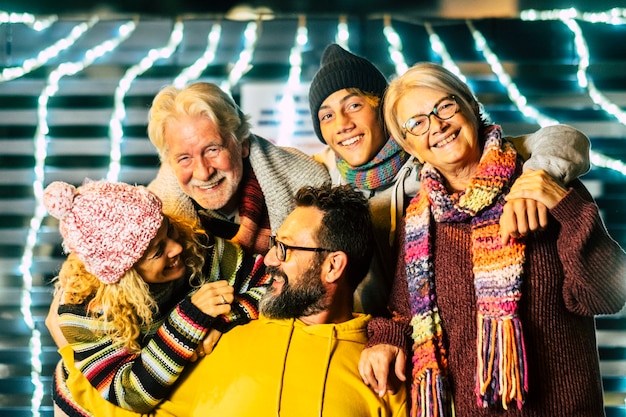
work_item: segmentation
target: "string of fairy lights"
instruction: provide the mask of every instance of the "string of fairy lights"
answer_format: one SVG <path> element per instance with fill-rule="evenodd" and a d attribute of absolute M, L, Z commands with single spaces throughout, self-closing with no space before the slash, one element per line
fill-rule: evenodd
<path fill-rule="evenodd" d="M 306 25 L 306 17 L 302 14 L 298 19 L 298 27 L 297 27 L 293 46 L 290 51 L 289 57 L 290 69 L 287 82 L 283 88 L 282 96 L 279 101 L 277 107 L 279 119 L 284 122 L 280 124 L 276 140 L 278 145 L 288 145 L 291 137 L 296 128 L 296 119 L 293 113 L 296 106 L 295 97 L 301 84 L 302 60 L 302 54 L 308 42 L 308 29 Z"/>
<path fill-rule="evenodd" d="M 47 64 L 53 58 L 63 51 L 71 47 L 90 29 L 99 21 L 96 15 L 87 22 L 82 22 L 73 27 L 68 36 L 59 40 L 52 45 L 40 51 L 36 57 L 26 59 L 20 66 L 4 68 L 0 74 L 0 83 L 21 77 Z M 39 32 L 49 27 L 54 22 L 58 20 L 55 18 L 49 18 L 41 21 L 45 23 L 38 24 L 38 20 L 27 25 Z M 17 17 L 12 17 L 8 16 L 0 17 L 0 23 L 16 23 Z M 25 16 L 29 22 L 34 17 L 30 16 Z"/>
<path fill-rule="evenodd" d="M 228 76 L 220 85 L 222 90 L 230 94 L 232 87 L 236 85 L 239 81 L 252 67 L 250 63 L 253 58 L 255 47 L 259 34 L 260 20 L 258 21 L 252 21 L 248 23 L 244 31 L 243 36 L 244 46 L 239 55 L 237 60 L 230 71 Z"/>
<path fill-rule="evenodd" d="M 395 29 L 393 28 L 391 16 L 385 15 L 383 18 L 383 25 L 384 23 L 383 33 L 389 45 L 388 48 L 388 52 L 391 60 L 395 66 L 395 75 L 402 74 L 409 68 L 404 57 L 403 50 L 402 39 Z"/>
<path fill-rule="evenodd" d="M 220 21 L 217 21 L 212 24 L 212 27 L 207 37 L 207 45 L 202 55 L 201 55 L 190 65 L 184 68 L 174 80 L 172 84 L 178 88 L 182 88 L 189 83 L 198 79 L 204 71 L 214 60 L 216 56 L 216 52 L 221 36 L 222 26 Z"/>
<path fill-rule="evenodd" d="M 343 16 L 339 16 L 337 29 L 337 33 L 335 37 L 335 43 L 347 50 L 349 49 L 348 43 L 349 41 L 349 32 L 347 19 L 345 15 L 341 15 Z"/>
<path fill-rule="evenodd" d="M 32 310 L 31 290 L 33 285 L 32 266 L 38 231 L 46 214 L 42 201 L 45 178 L 45 164 L 49 144 L 48 101 L 59 91 L 59 80 L 76 75 L 95 63 L 99 58 L 115 50 L 133 34 L 139 23 L 136 18 L 129 21 L 120 22 L 116 35 L 85 51 L 82 61 L 64 62 L 52 69 L 38 98 L 36 132 L 34 138 L 35 159 L 33 189 L 35 200 L 35 210 L 31 219 L 20 267 L 23 278 L 21 308 L 26 323 L 32 331 L 31 343 L 32 359 L 32 381 L 35 388 L 31 402 L 32 416 L 38 416 L 43 396 L 43 387 L 41 376 L 41 335 L 36 328 Z M 626 8 L 616 8 L 603 12 L 583 13 L 574 9 L 541 11 L 528 9 L 519 14 L 522 21 L 559 20 L 571 31 L 578 60 L 577 78 L 579 86 L 587 92 L 593 103 L 621 124 L 626 125 L 626 113 L 597 88 L 587 72 L 590 56 L 584 34 L 578 22 L 611 25 L 626 25 Z M 109 123 L 110 161 L 106 179 L 114 181 L 119 178 L 124 137 L 124 122 L 126 117 L 125 98 L 136 80 L 160 61 L 171 57 L 185 37 L 183 20 L 179 18 L 174 23 L 167 44 L 160 48 L 149 50 L 139 62 L 129 67 L 120 78 L 114 94 L 114 103 Z M 306 16 L 298 16 L 298 23 L 289 57 L 290 70 L 278 111 L 282 123 L 278 139 L 279 144 L 286 141 L 295 128 L 294 95 L 302 85 L 302 55 L 308 47 L 309 37 Z M 467 26 L 473 37 L 476 50 L 480 52 L 512 102 L 525 118 L 543 126 L 559 123 L 556 119 L 547 116 L 531 105 L 506 71 L 499 58 L 491 49 L 487 40 L 470 21 L 466 21 Z M 0 73 L 0 85 L 25 76 L 42 67 L 49 65 L 62 52 L 73 48 L 100 20 L 96 15 L 81 21 L 70 30 L 68 35 L 41 49 L 36 56 L 25 59 L 20 65 L 4 68 Z M 227 76 L 219 86 L 229 94 L 251 67 L 262 24 L 262 18 L 247 23 L 242 34 L 241 49 Z M 203 73 L 213 62 L 222 37 L 222 19 L 216 19 L 212 24 L 204 51 L 188 66 L 181 69 L 173 81 L 174 85 L 180 87 L 201 77 Z M 387 52 L 397 75 L 408 70 L 402 39 L 393 26 L 392 17 L 386 14 L 383 18 L 383 33 L 388 45 Z M 9 13 L 0 11 L 0 24 L 21 24 L 39 32 L 47 30 L 60 20 L 58 16 L 37 16 L 25 13 Z M 433 23 L 421 23 L 428 35 L 432 52 L 441 59 L 442 64 L 463 79 L 467 79 L 436 32 Z M 592 151 L 591 158 L 594 165 L 611 169 L 626 175 L 626 163 Z M 335 42 L 348 49 L 350 34 L 348 19 L 339 15 Z"/>
<path fill-rule="evenodd" d="M 151 49 L 146 54 L 137 64 L 131 66 L 121 78 L 116 88 L 114 95 L 114 109 L 109 124 L 110 154 L 110 162 L 106 180 L 113 181 L 118 181 L 121 168 L 121 149 L 124 133 L 123 128 L 123 124 L 126 114 L 124 99 L 134 80 L 151 68 L 158 60 L 169 58 L 174 52 L 183 39 L 184 24 L 179 18 L 174 25 L 167 43 L 164 47 Z"/>
<path fill-rule="evenodd" d="M 456 75 L 462 80 L 466 83 L 466 77 L 462 73 L 459 67 L 456 63 L 452 58 L 447 49 L 444 43 L 435 31 L 433 27 L 430 23 L 426 22 L 424 26 L 429 36 L 429 39 L 432 51 L 436 53 L 441 59 L 442 63 L 445 67 Z"/>
<path fill-rule="evenodd" d="M 31 380 L 34 386 L 33 395 L 31 399 L 31 410 L 34 416 L 38 416 L 43 396 L 43 392 L 41 356 L 41 335 L 35 324 L 31 309 L 32 304 L 31 293 L 33 282 L 31 270 L 35 246 L 37 242 L 37 234 L 46 215 L 46 211 L 43 205 L 43 199 L 45 168 L 45 162 L 47 151 L 49 127 L 47 122 L 48 114 L 48 101 L 59 91 L 59 83 L 62 78 L 75 75 L 91 65 L 100 57 L 114 50 L 131 35 L 135 27 L 135 22 L 129 22 L 121 25 L 115 38 L 109 39 L 86 51 L 82 60 L 77 62 L 64 62 L 52 70 L 48 76 L 44 87 L 39 97 L 37 110 L 38 122 L 34 138 L 35 163 L 34 170 L 33 192 L 35 197 L 35 213 L 31 219 L 24 252 L 21 260 L 20 271 L 23 277 L 22 286 L 21 309 L 25 322 L 32 332 L 30 341 L 31 351 Z M 89 24 L 94 25 L 97 18 L 93 17 Z"/>
<path fill-rule="evenodd" d="M 620 25 L 626 24 L 626 9 L 614 8 L 605 13 L 583 13 L 571 8 L 566 10 L 544 11 L 529 10 L 521 13 L 521 19 L 526 21 L 543 20 L 560 20 L 573 33 L 575 49 L 578 57 L 577 81 L 580 87 L 587 90 L 592 101 L 608 114 L 612 116 L 622 124 L 626 126 L 626 113 L 616 104 L 606 97 L 595 85 L 592 79 L 588 76 L 587 71 L 590 61 L 590 53 L 583 32 L 577 20 L 593 23 Z M 591 149 L 590 154 L 591 161 L 594 165 L 607 168 L 626 174 L 626 164 L 622 161 L 607 157 Z"/>

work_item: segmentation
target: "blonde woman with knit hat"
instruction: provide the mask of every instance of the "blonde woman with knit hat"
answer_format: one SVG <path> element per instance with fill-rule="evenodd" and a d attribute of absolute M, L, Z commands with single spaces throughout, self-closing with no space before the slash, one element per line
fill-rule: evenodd
<path fill-rule="evenodd" d="M 56 284 L 54 308 L 58 308 L 58 314 L 49 314 L 46 323 L 59 347 L 63 358 L 55 370 L 53 396 L 57 413 L 72 416 L 94 415 L 95 410 L 87 410 L 88 404 L 75 402 L 70 391 L 80 389 L 70 384 L 87 379 L 105 400 L 122 408 L 143 413 L 151 410 L 166 396 L 186 365 L 196 359 L 196 348 L 202 349 L 202 340 L 212 328 L 219 328 L 224 331 L 257 317 L 232 315 L 236 304 L 241 303 L 240 295 L 251 286 L 263 284 L 264 274 L 261 257 L 246 257 L 239 246 L 204 235 L 163 214 L 161 200 L 144 187 L 103 181 L 88 181 L 78 188 L 63 182 L 54 182 L 47 187 L 44 194 L 44 203 L 49 213 L 58 219 L 64 247 L 69 256 L 62 266 Z M 86 378 L 75 378 L 78 371 Z"/>
<path fill-rule="evenodd" d="M 385 128 L 381 108 L 383 95 L 388 84 L 383 74 L 367 59 L 347 51 L 337 44 L 331 44 L 324 51 L 319 69 L 312 81 L 309 92 L 309 103 L 314 130 L 320 141 L 329 147 L 313 157 L 326 166 L 334 184 L 349 184 L 361 191 L 369 198 L 377 244 L 377 249 L 369 274 L 355 294 L 355 309 L 376 315 L 387 315 L 386 303 L 395 266 L 396 252 L 395 231 L 397 222 L 402 217 L 406 202 L 419 190 L 418 172 L 421 164 L 401 147 Z M 526 158 L 525 168 L 545 170 L 557 180 L 566 183 L 589 170 L 589 140 L 584 134 L 568 126 L 559 125 L 542 128 L 534 134 L 512 138 L 518 151 Z M 504 218 L 506 230 L 515 233 L 526 230 L 526 216 L 530 219 L 528 227 L 536 229 L 535 209 L 526 209 L 523 200 L 516 202 L 510 216 Z"/>
<path fill-rule="evenodd" d="M 604 415 L 602 388 L 596 345 L 594 315 L 617 313 L 626 301 L 626 254 L 607 232 L 593 198 L 578 179 L 564 187 L 540 170 L 522 173 L 522 161 L 512 144 L 503 137 L 500 126 L 490 123 L 470 88 L 451 72 L 436 64 L 420 63 L 390 83 L 384 99 L 384 115 L 391 133 L 405 150 L 424 164 L 420 173 L 421 189 L 408 206 L 400 229 L 400 255 L 389 304 L 394 319 L 376 318 L 368 326 L 370 339 L 358 366 L 363 379 L 380 394 L 389 389 L 389 375 L 411 383 L 412 416 L 433 417 L 456 416 L 469 417 L 504 416 L 552 417 L 557 416 L 596 417 Z M 522 197 L 533 199 L 547 208 L 541 230 L 526 236 L 502 239 L 499 221 L 508 200 Z M 409 362 L 410 374 L 405 375 L 405 363 Z"/>

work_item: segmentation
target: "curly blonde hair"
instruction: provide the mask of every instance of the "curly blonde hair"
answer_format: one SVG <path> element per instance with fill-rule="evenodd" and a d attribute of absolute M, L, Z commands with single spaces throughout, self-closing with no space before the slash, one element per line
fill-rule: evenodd
<path fill-rule="evenodd" d="M 148 285 L 134 267 L 127 271 L 116 284 L 105 284 L 87 270 L 83 262 L 74 254 L 70 254 L 64 262 L 55 283 L 55 291 L 62 291 L 61 304 L 74 304 L 78 305 L 88 302 L 88 314 L 104 325 L 94 330 L 94 333 L 108 336 L 115 342 L 121 343 L 132 352 L 139 352 L 141 348 L 139 340 L 144 330 L 152 327 L 154 316 L 158 311 L 158 305 L 152 294 Z M 187 267 L 187 277 L 191 287 L 199 287 L 204 281 L 202 271 L 204 264 L 204 250 L 208 247 L 203 242 L 206 237 L 205 231 L 194 229 L 186 222 L 167 216 L 179 234 L 177 240 L 183 247 L 182 257 Z"/>

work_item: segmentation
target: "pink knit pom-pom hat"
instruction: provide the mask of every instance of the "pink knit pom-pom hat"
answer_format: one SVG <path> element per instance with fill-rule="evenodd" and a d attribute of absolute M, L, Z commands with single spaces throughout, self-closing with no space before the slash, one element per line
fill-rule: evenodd
<path fill-rule="evenodd" d="M 77 188 L 70 184 L 58 181 L 52 183 L 45 189 L 43 200 L 48 212 L 60 221 L 60 231 L 64 241 L 64 245 L 69 252 L 75 253 L 85 265 L 88 271 L 96 276 L 102 282 L 108 284 L 116 283 L 143 255 L 149 244 L 156 235 L 163 221 L 162 204 L 158 197 L 144 187 L 112 182 L 87 180 L 82 186 Z"/>

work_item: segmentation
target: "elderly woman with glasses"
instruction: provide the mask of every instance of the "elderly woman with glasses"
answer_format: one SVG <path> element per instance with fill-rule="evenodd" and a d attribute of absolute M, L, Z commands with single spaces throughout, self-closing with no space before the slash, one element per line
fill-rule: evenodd
<path fill-rule="evenodd" d="M 364 381 L 381 394 L 394 388 L 394 379 L 406 380 L 406 362 L 410 357 L 411 416 L 562 416 L 595 417 L 603 415 L 603 396 L 595 338 L 594 315 L 617 313 L 626 301 L 626 254 L 607 233 L 592 197 L 578 179 L 563 187 L 541 171 L 522 172 L 520 159 L 512 145 L 504 139 L 500 126 L 490 123 L 469 87 L 448 70 L 436 64 L 419 63 L 391 83 L 384 98 L 384 115 L 390 132 L 406 151 L 425 164 L 420 174 L 421 189 L 411 201 L 403 219 L 398 266 L 389 303 L 393 319 L 376 318 L 369 325 L 370 338 L 358 367 Z M 499 222 L 506 200 L 529 198 L 546 207 L 543 230 L 530 235 L 507 239 L 501 237 Z"/>

